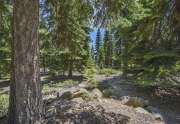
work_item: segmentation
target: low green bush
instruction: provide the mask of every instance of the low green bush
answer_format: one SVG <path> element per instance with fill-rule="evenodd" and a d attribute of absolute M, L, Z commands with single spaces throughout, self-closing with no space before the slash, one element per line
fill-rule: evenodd
<path fill-rule="evenodd" d="M 63 86 L 71 87 L 77 85 L 78 83 L 78 81 L 70 80 L 66 80 L 62 82 Z"/>
<path fill-rule="evenodd" d="M 7 115 L 8 111 L 9 101 L 9 95 L 3 94 L 4 95 L 0 95 L 0 117 Z"/>
<path fill-rule="evenodd" d="M 52 92 L 57 90 L 57 87 L 50 86 L 52 85 L 50 84 L 47 84 L 43 85 L 42 93 L 44 94 Z"/>
<path fill-rule="evenodd" d="M 113 75 L 113 74 L 117 74 L 117 71 L 113 69 L 105 68 L 107 69 L 101 69 L 99 70 L 99 74 L 107 76 L 107 77 Z"/>
<path fill-rule="evenodd" d="M 59 90 L 60 89 L 64 87 L 72 87 L 78 84 L 79 82 L 78 81 L 70 80 L 67 80 L 63 81 L 58 81 L 60 82 L 56 81 L 55 82 L 53 81 L 48 84 L 44 84 L 43 86 L 43 90 L 42 91 L 44 94 Z"/>
<path fill-rule="evenodd" d="M 111 97 L 113 93 L 114 92 L 110 89 L 107 89 L 103 90 L 103 96 L 107 98 Z"/>
<path fill-rule="evenodd" d="M 93 99 L 89 93 L 85 93 L 82 95 L 82 99 L 87 101 L 91 101 Z"/>
<path fill-rule="evenodd" d="M 84 77 L 86 77 L 88 79 L 93 79 L 97 73 L 97 72 L 96 68 L 92 67 L 90 68 L 88 68 L 84 70 Z"/>

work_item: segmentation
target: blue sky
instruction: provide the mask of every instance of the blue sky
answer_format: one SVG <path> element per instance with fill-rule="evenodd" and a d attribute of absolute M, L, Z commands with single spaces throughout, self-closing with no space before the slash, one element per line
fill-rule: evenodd
<path fill-rule="evenodd" d="M 94 28 L 94 31 L 90 33 L 91 38 L 93 41 L 93 45 L 95 43 L 97 31 L 99 29 L 96 28 Z M 102 28 L 101 30 L 100 28 L 101 32 L 101 40 L 103 40 L 105 29 Z"/>

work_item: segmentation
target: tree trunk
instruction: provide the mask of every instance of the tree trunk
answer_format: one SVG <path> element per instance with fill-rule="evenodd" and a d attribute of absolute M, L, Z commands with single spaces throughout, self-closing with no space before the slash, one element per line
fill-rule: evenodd
<path fill-rule="evenodd" d="M 69 62 L 69 69 L 68 76 L 71 77 L 73 76 L 73 63 L 71 59 Z"/>
<path fill-rule="evenodd" d="M 46 71 L 46 63 L 44 54 L 42 58 L 43 60 L 43 72 L 45 75 Z"/>
<path fill-rule="evenodd" d="M 121 44 L 122 49 L 121 47 L 122 53 L 122 67 L 123 77 L 126 78 L 127 76 L 128 62 L 128 52 L 127 54 L 128 50 L 127 52 L 128 46 L 127 40 L 122 40 L 122 46 Z"/>
<path fill-rule="evenodd" d="M 13 59 L 12 64 L 13 68 L 11 78 L 10 95 L 9 118 L 9 124 L 40 124 L 42 119 L 42 100 L 41 89 L 39 65 L 39 47 L 38 36 L 39 14 L 39 1 L 37 0 L 14 0 L 13 19 L 13 33 L 12 54 L 13 52 L 12 59 Z"/>

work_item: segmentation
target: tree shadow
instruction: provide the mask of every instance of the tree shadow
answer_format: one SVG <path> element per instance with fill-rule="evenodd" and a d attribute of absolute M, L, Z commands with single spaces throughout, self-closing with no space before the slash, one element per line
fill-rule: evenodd
<path fill-rule="evenodd" d="M 99 83 L 99 86 L 98 86 L 101 91 L 107 89 L 111 89 L 112 93 L 112 98 L 117 100 L 121 100 L 122 96 L 137 97 L 142 98 L 149 101 L 149 106 L 153 106 L 156 110 L 154 111 L 157 112 L 161 114 L 164 120 L 167 124 L 171 124 L 171 123 L 175 124 L 179 124 L 180 122 L 180 92 L 179 88 L 162 88 L 155 86 L 150 86 L 144 87 L 136 84 L 130 81 L 123 79 L 119 76 L 115 76 L 109 79 L 106 79 Z"/>
<path fill-rule="evenodd" d="M 8 87 L 10 85 L 10 81 L 0 81 L 0 88 Z"/>

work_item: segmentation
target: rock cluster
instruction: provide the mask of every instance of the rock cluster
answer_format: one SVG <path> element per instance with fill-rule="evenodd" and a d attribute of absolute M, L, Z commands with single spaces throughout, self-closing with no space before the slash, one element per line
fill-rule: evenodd
<path fill-rule="evenodd" d="M 87 90 L 83 88 L 78 89 L 66 91 L 60 94 L 59 92 L 58 96 L 54 100 L 50 99 L 46 101 L 46 111 L 45 109 L 46 116 L 45 114 L 47 124 L 140 124 L 138 123 L 145 124 L 164 124 L 163 122 L 163 118 L 156 110 L 156 109 L 150 106 L 149 105 L 148 101 L 141 98 L 135 97 L 128 97 L 130 96 L 122 97 L 120 100 L 106 99 L 103 98 L 103 94 L 100 90 L 96 88 L 90 91 Z"/>

